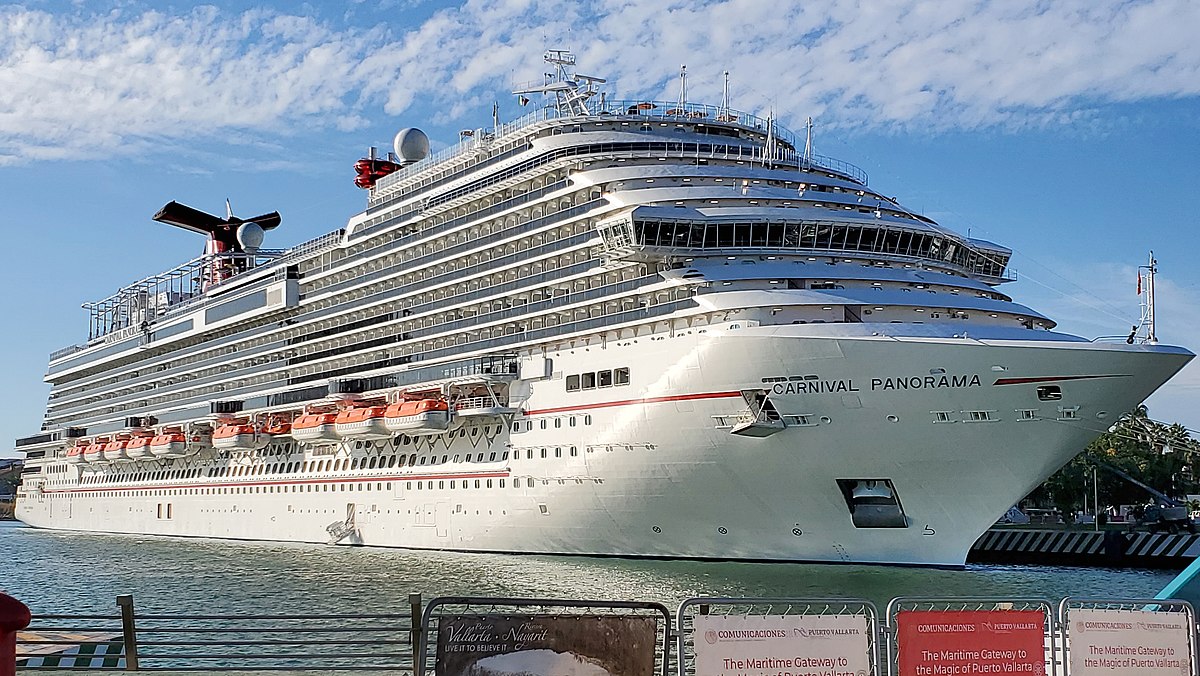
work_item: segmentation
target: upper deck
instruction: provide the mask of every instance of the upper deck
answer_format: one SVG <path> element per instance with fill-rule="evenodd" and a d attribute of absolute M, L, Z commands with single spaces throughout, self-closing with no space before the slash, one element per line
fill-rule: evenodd
<path fill-rule="evenodd" d="M 554 133 L 558 130 L 585 131 L 589 125 L 603 126 L 624 125 L 636 130 L 649 125 L 666 126 L 688 124 L 701 132 L 728 138 L 762 137 L 761 152 L 753 154 L 735 151 L 732 159 L 770 161 L 783 165 L 793 165 L 801 170 L 817 170 L 831 172 L 864 186 L 868 184 L 868 173 L 855 165 L 835 158 L 803 151 L 794 133 L 773 120 L 730 108 L 704 104 L 638 100 L 601 101 L 589 104 L 588 114 L 579 114 L 547 106 L 492 130 L 473 130 L 456 144 L 380 179 L 370 195 L 369 206 L 373 208 L 500 162 L 529 149 L 529 141 L 542 133 Z M 567 153 L 570 149 L 559 149 L 559 153 Z"/>

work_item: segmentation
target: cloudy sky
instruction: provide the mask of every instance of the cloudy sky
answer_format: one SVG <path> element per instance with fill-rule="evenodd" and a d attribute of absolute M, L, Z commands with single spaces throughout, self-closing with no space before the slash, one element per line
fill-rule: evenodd
<path fill-rule="evenodd" d="M 1062 329 L 1090 337 L 1127 333 L 1139 314 L 1135 270 L 1153 248 L 1160 262 L 1159 337 L 1166 342 L 1200 348 L 1200 282 L 1194 197 L 1200 185 L 1200 40 L 1200 3 L 1189 0 L 921 1 L 472 0 L 462 4 L 416 0 L 347 3 L 336 8 L 230 3 L 171 9 L 118 0 L 117 6 L 34 1 L 0 8 L 0 229 L 7 241 L 0 254 L 3 317 L 0 455 L 14 438 L 38 431 L 48 389 L 41 381 L 49 352 L 86 339 L 86 315 L 78 306 L 200 254 L 203 242 L 191 234 L 149 221 L 153 212 L 172 199 L 218 213 L 228 197 L 243 216 L 279 209 L 285 224 L 269 235 L 268 247 L 285 247 L 334 230 L 366 203 L 354 185 L 351 165 L 371 145 L 386 147 L 399 127 L 421 126 L 439 147 L 454 142 L 460 129 L 489 126 L 493 101 L 507 120 L 523 113 L 509 92 L 512 83 L 539 78 L 546 47 L 573 48 L 583 72 L 609 78 L 609 94 L 623 98 L 677 97 L 679 65 L 687 64 L 690 100 L 720 102 L 723 71 L 729 70 L 734 108 L 777 116 L 793 129 L 814 117 L 817 152 L 855 163 L 870 173 L 871 184 L 950 227 L 1012 247 L 1018 280 L 1004 291 L 1059 321 Z M 1200 429 L 1200 364 L 1188 368 L 1149 401 L 1152 417 Z"/>

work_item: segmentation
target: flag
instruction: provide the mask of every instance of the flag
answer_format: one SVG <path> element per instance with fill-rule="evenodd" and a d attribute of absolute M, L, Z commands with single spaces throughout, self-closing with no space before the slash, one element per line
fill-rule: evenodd
<path fill-rule="evenodd" d="M 1142 278 L 1139 270 L 1137 273 L 1137 295 L 1141 296 L 1142 288 Z"/>
<path fill-rule="evenodd" d="M 524 96 L 519 96 L 518 99 L 519 105 L 523 106 L 527 105 L 530 101 L 530 99 Z"/>

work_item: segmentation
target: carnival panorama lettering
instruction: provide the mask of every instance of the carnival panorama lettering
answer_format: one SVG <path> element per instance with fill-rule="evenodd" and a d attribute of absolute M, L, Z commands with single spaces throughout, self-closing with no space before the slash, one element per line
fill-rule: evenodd
<path fill-rule="evenodd" d="M 904 390 L 977 387 L 981 385 L 980 376 L 973 374 L 905 376 L 900 377 L 872 378 L 870 384 L 870 391 Z M 860 391 L 852 379 L 838 379 L 836 380 L 814 380 L 777 383 L 772 386 L 772 394 L 779 395 L 846 393 Z"/>

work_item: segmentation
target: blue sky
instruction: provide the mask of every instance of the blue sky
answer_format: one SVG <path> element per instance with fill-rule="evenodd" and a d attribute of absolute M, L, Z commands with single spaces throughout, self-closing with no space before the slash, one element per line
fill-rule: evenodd
<path fill-rule="evenodd" d="M 577 51 L 581 72 L 609 78 L 609 94 L 623 98 L 676 98 L 680 64 L 689 67 L 689 100 L 720 103 L 722 70 L 730 70 L 733 107 L 776 116 L 795 130 L 813 116 L 817 151 L 862 166 L 874 186 L 954 229 L 1011 247 L 1019 280 L 1003 290 L 1060 322 L 1060 329 L 1090 337 L 1126 333 L 1139 316 L 1134 271 L 1153 248 L 1159 260 L 1159 338 L 1200 349 L 1200 271 L 1195 196 L 1200 183 L 1200 60 L 1200 3 L 1183 0 L 929 3 L 912 0 L 833 1 L 471 0 L 463 4 L 412 0 L 325 6 L 235 3 L 173 7 L 129 1 L 95 8 L 89 3 L 34 2 L 0 8 L 0 227 L 7 242 L 0 250 L 0 315 L 7 321 L 0 337 L 0 457 L 14 438 L 37 432 L 49 389 L 41 382 L 49 352 L 86 339 L 86 315 L 79 305 L 198 255 L 204 242 L 192 234 L 152 222 L 149 216 L 171 199 L 219 214 L 227 197 L 242 216 L 279 209 L 284 225 L 268 235 L 267 247 L 285 247 L 332 231 L 366 203 L 350 168 L 370 144 L 386 148 L 397 129 L 419 125 L 439 148 L 456 141 L 458 129 L 489 126 L 493 100 L 506 120 L 522 114 L 509 85 L 541 76 L 543 49 L 563 46 Z M 1151 417 L 1200 429 L 1200 365 L 1190 366 L 1150 400 Z"/>

